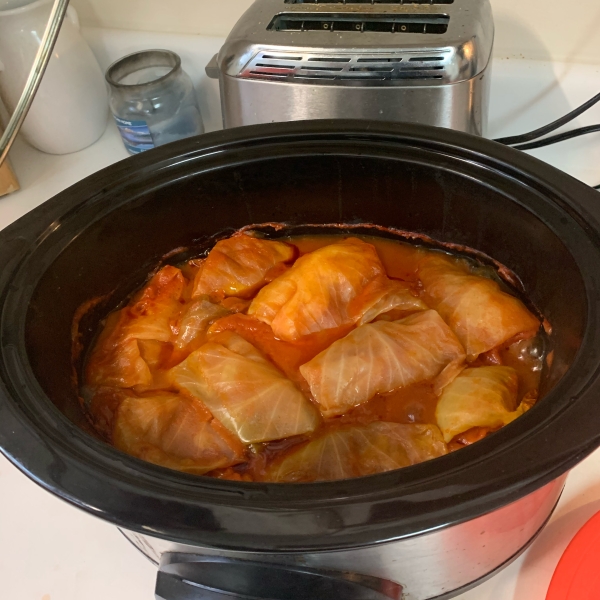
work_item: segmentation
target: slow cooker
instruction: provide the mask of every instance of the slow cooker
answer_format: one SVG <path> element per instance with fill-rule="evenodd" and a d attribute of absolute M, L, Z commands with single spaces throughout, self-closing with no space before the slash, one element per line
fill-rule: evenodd
<path fill-rule="evenodd" d="M 600 313 L 600 202 L 596 191 L 541 162 L 493 142 L 454 131 L 416 125 L 334 120 L 251 126 L 184 140 L 110 166 L 59 194 L 0 233 L 0 449 L 20 470 L 53 494 L 121 528 L 126 536 L 159 567 L 156 596 L 165 600 L 236 598 L 442 599 L 452 597 L 487 578 L 519 555 L 543 528 L 559 498 L 567 471 L 600 445 Z M 317 233 L 334 224 L 358 234 L 367 223 L 386 227 L 380 234 L 394 237 L 407 230 L 436 241 L 474 248 L 480 257 L 490 256 L 512 269 L 526 294 L 552 325 L 550 357 L 543 379 L 543 399 L 523 417 L 480 442 L 445 457 L 404 469 L 359 479 L 311 484 L 273 484 L 230 482 L 169 471 L 125 455 L 101 441 L 86 424 L 73 381 L 102 319 L 144 281 L 149 271 L 162 261 L 176 261 L 208 248 L 216 237 L 249 224 L 274 223 L 270 234 Z M 72 323 L 79 306 L 96 298 L 75 334 L 82 351 L 73 363 Z"/>

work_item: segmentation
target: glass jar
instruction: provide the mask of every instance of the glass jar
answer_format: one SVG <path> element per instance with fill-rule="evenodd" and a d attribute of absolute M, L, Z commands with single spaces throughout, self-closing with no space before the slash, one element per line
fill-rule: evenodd
<path fill-rule="evenodd" d="M 173 52 L 165 50 L 149 50 L 131 54 L 120 59 L 111 65 L 106 72 L 106 79 L 110 86 L 110 106 L 126 148 L 130 154 L 136 154 L 179 139 L 204 133 L 204 127 L 191 78 L 182 70 L 180 57 Z"/>

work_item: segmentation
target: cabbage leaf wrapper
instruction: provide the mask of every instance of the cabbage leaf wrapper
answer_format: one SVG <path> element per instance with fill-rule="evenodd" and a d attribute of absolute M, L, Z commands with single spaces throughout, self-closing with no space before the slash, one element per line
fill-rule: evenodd
<path fill-rule="evenodd" d="M 211 341 L 189 355 L 187 359 L 170 371 L 170 379 L 178 389 L 184 390 L 203 401 L 217 419 L 245 443 L 254 443 L 280 439 L 310 432 L 316 429 L 320 422 L 319 412 L 294 384 L 272 365 L 255 347 L 233 332 L 226 331 L 211 336 Z"/>
<path fill-rule="evenodd" d="M 352 301 L 349 306 L 349 314 L 358 326 L 369 323 L 383 316 L 388 320 L 397 320 L 413 312 L 423 311 L 429 308 L 420 298 L 414 287 L 410 283 L 384 278 L 378 278 L 370 283 L 357 298 Z M 398 313 L 402 313 L 400 317 L 388 318 Z"/>
<path fill-rule="evenodd" d="M 88 417 L 92 421 L 95 431 L 99 433 L 105 441 L 112 443 L 112 439 L 114 426 L 119 407 L 125 399 L 135 396 L 131 390 L 122 388 L 110 387 L 102 387 L 91 389 L 83 387 L 81 391 L 80 401 L 82 401 Z"/>
<path fill-rule="evenodd" d="M 190 351 L 196 349 L 206 341 L 206 333 L 211 324 L 218 319 L 231 314 L 229 310 L 221 305 L 212 302 L 208 295 L 203 295 L 192 301 L 183 309 L 176 327 L 178 333 L 174 342 L 176 349 Z"/>
<path fill-rule="evenodd" d="M 319 435 L 305 445 L 287 455 L 281 460 L 276 460 L 267 470 L 267 480 L 278 482 L 308 482 L 347 479 L 389 471 L 416 464 L 447 454 L 448 450 L 436 425 L 407 425 L 380 421 L 365 425 L 353 425 L 341 426 Z"/>
<path fill-rule="evenodd" d="M 307 383 L 300 373 L 299 367 L 309 361 L 335 341 L 343 337 L 349 333 L 352 327 L 325 330 L 316 334 L 306 336 L 295 342 L 289 342 L 276 338 L 270 326 L 254 317 L 242 314 L 233 314 L 218 320 L 209 327 L 207 334 L 209 339 L 217 333 L 224 331 L 231 331 L 239 335 L 263 354 L 278 369 L 297 385 L 305 395 L 311 395 Z"/>
<path fill-rule="evenodd" d="M 512 367 L 496 366 L 474 368 L 466 369 L 443 390 L 436 409 L 436 419 L 446 442 L 450 442 L 454 437 L 475 427 L 487 428 L 493 430 L 508 424 L 524 413 L 530 407 L 525 401 L 517 408 L 518 378 L 517 372 Z"/>
<path fill-rule="evenodd" d="M 437 378 L 437 390 L 460 373 L 465 356 L 464 350 L 452 331 L 435 311 L 427 310 L 394 322 L 380 321 L 359 327 L 344 338 L 336 342 L 300 368 L 300 372 L 308 382 L 312 394 L 325 418 L 341 415 L 350 409 L 371 399 L 377 394 L 384 393 L 421 381 Z"/>
<path fill-rule="evenodd" d="M 524 305 L 519 299 L 502 291 L 498 283 L 490 279 L 470 273 L 469 268 L 439 253 L 427 253 L 419 262 L 418 275 L 425 289 L 424 299 L 427 304 L 438 311 L 455 333 L 465 348 L 468 360 L 472 361 L 480 354 L 490 351 L 519 334 L 533 335 L 538 332 L 541 323 Z"/>
<path fill-rule="evenodd" d="M 192 296 L 196 297 L 205 294 L 210 294 L 226 296 L 249 297 L 267 282 L 271 281 L 286 270 L 285 263 L 292 261 L 298 252 L 295 247 L 287 243 L 256 238 L 245 234 L 238 234 L 217 243 L 203 262 L 194 280 Z"/>
<path fill-rule="evenodd" d="M 180 270 L 170 265 L 157 272 L 138 297 L 128 306 L 117 312 L 110 315 L 89 359 L 86 369 L 86 384 L 91 387 L 106 386 L 125 388 L 151 385 L 153 380 L 149 367 L 143 357 L 138 341 L 171 342 L 174 337 L 173 328 L 178 318 L 181 307 L 180 302 L 186 283 Z"/>
<path fill-rule="evenodd" d="M 159 394 L 147 397 L 129 397 L 123 400 L 118 409 L 113 432 L 113 442 L 117 448 L 133 456 L 152 463 L 192 474 L 201 475 L 214 469 L 228 467 L 243 461 L 243 447 L 235 437 L 223 427 L 197 399 L 185 395 L 167 394 Z"/>
<path fill-rule="evenodd" d="M 341 242 L 328 245 L 299 258 L 289 271 L 280 276 L 261 290 L 251 304 L 248 313 L 271 326 L 277 338 L 287 341 L 295 341 L 302 337 L 328 329 L 335 329 L 354 323 L 362 316 L 356 307 L 354 316 L 349 314 L 349 304 L 363 292 L 369 283 L 377 279 L 387 279 L 384 268 L 374 246 L 355 238 L 350 238 Z"/>

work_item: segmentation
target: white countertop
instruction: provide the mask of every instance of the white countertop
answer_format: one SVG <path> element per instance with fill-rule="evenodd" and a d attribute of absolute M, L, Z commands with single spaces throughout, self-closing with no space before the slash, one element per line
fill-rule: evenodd
<path fill-rule="evenodd" d="M 152 600 L 156 568 L 124 539 L 115 527 L 70 506 L 40 489 L 0 455 L 0 599 L 5 600 Z M 600 66 L 509 60 L 496 60 L 493 73 L 490 138 L 528 131 L 557 118 L 596 94 L 600 87 Z M 461 596 L 458 600 L 544 600 L 551 576 L 564 549 L 577 530 L 600 508 L 600 450 L 572 470 L 559 506 L 550 523 L 529 550 L 512 565 L 481 586 Z M 44 155 L 18 140 L 11 154 L 13 165 L 21 183 L 22 191 L 0 199 L 0 229 L 75 182 L 127 156 L 112 120 L 103 137 L 94 145 L 78 153 L 62 156 Z M 196 84 L 207 132 L 221 128 L 218 85 L 204 76 L 203 67 L 218 49 L 222 39 L 205 37 L 87 29 L 85 33 L 103 68 L 119 57 L 138 49 L 160 47 L 172 49 L 182 56 L 184 67 Z M 600 184 L 600 133 L 536 151 L 536 156 L 590 184 Z M 573 127 L 600 122 L 600 107 L 596 107 L 573 123 Z"/>

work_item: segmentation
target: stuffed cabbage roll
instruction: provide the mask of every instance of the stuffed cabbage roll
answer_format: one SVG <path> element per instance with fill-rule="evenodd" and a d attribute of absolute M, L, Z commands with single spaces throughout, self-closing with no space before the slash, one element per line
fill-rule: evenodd
<path fill-rule="evenodd" d="M 178 389 L 183 390 L 202 400 L 216 417 L 245 443 L 253 443 L 279 439 L 313 431 L 320 423 L 319 413 L 294 384 L 281 373 L 253 346 L 237 334 L 225 331 L 211 337 L 210 341 L 194 352 L 182 363 L 171 370 L 171 380 Z"/>
<path fill-rule="evenodd" d="M 178 333 L 175 341 L 175 345 L 179 350 L 186 349 L 193 350 L 203 344 L 206 338 L 206 333 L 210 325 L 218 319 L 230 314 L 229 310 L 219 304 L 211 302 L 207 295 L 202 295 L 187 305 L 181 314 L 176 327 Z"/>
<path fill-rule="evenodd" d="M 351 327 L 326 330 L 302 338 L 296 342 L 287 342 L 276 338 L 270 326 L 254 317 L 242 314 L 234 314 L 217 320 L 209 329 L 207 333 L 209 342 L 212 335 L 225 331 L 231 331 L 239 335 L 256 348 L 305 393 L 310 394 L 306 381 L 300 374 L 299 367 L 309 361 L 335 341 L 345 336 L 350 331 Z"/>
<path fill-rule="evenodd" d="M 397 469 L 415 464 L 441 456 L 449 452 L 437 427 L 433 425 L 407 425 L 383 422 L 374 422 L 368 425 L 350 425 L 338 427 L 320 435 L 307 444 L 292 452 L 281 460 L 276 460 L 267 471 L 266 480 L 280 482 L 308 482 L 345 479 L 364 476 Z"/>
<path fill-rule="evenodd" d="M 421 381 L 437 378 L 441 386 L 454 377 L 460 370 L 465 357 L 464 349 L 450 329 L 435 311 L 427 310 L 395 322 L 381 321 L 359 327 L 344 338 L 336 342 L 309 362 L 299 368 L 307 383 L 325 418 L 342 414 L 353 407 L 369 400 L 379 393 L 384 393 Z"/>
<path fill-rule="evenodd" d="M 513 368 L 501 366 L 491 366 L 466 369 L 443 390 L 436 409 L 436 419 L 446 442 L 450 442 L 454 437 L 475 427 L 497 429 L 509 423 L 525 412 L 528 406 L 524 403 L 517 408 L 518 378 L 517 372 Z"/>
<path fill-rule="evenodd" d="M 115 447 L 133 456 L 165 467 L 199 475 L 203 474 L 214 469 L 227 467 L 243 461 L 243 448 L 239 441 L 217 422 L 203 404 L 196 399 L 182 395 L 170 394 L 161 394 L 148 397 L 129 397 L 122 401 L 118 409 L 113 434 L 113 440 Z"/>
<path fill-rule="evenodd" d="M 169 343 L 174 337 L 173 329 L 181 309 L 180 301 L 186 282 L 178 268 L 167 266 L 160 270 L 132 303 L 123 309 L 110 315 L 89 359 L 86 370 L 86 385 L 91 386 L 111 386 L 125 388 L 152 385 L 153 378 L 147 363 L 142 356 L 141 340 Z"/>
<path fill-rule="evenodd" d="M 338 328 L 352 323 L 359 319 L 360 315 L 352 317 L 348 312 L 348 306 L 373 280 L 386 277 L 384 269 L 374 246 L 357 239 L 351 238 L 342 242 L 325 246 L 298 259 L 291 269 L 263 288 L 252 302 L 248 313 L 269 324 L 278 338 L 288 341 L 294 341 L 304 336 L 325 330 Z"/>
<path fill-rule="evenodd" d="M 148 365 L 141 355 L 137 339 L 129 338 L 124 334 L 126 324 L 128 319 L 125 309 L 110 315 L 87 363 L 85 380 L 87 385 L 91 387 L 108 386 L 123 388 L 130 388 L 137 385 L 148 385 L 152 383 L 153 377 Z"/>
<path fill-rule="evenodd" d="M 466 349 L 468 360 L 474 360 L 479 354 L 489 351 L 519 334 L 533 335 L 540 329 L 540 322 L 518 299 L 502 291 L 498 283 L 484 277 L 473 275 L 468 268 L 439 253 L 427 253 L 419 262 L 418 275 L 425 288 L 424 300 L 433 308 L 437 310 L 452 329 Z"/>
<path fill-rule="evenodd" d="M 129 338 L 167 342 L 171 341 L 173 337 L 173 327 L 178 317 L 181 307 L 181 301 L 186 282 L 180 270 L 171 266 L 166 266 L 159 271 L 146 286 L 139 297 L 125 309 L 129 320 L 125 328 L 125 335 Z"/>
<path fill-rule="evenodd" d="M 218 242 L 211 251 L 199 270 L 194 280 L 193 297 L 205 294 L 212 294 L 230 296 L 249 297 L 263 285 L 273 279 L 286 270 L 285 264 L 293 259 L 296 253 L 295 247 L 286 243 L 256 238 L 245 234 L 240 234 Z"/>
<path fill-rule="evenodd" d="M 82 400 L 88 416 L 91 420 L 96 431 L 108 442 L 112 442 L 112 438 L 115 420 L 119 408 L 124 400 L 134 396 L 133 392 L 127 389 L 112 387 L 101 387 L 93 389 L 84 387 L 81 391 L 80 401 Z"/>
<path fill-rule="evenodd" d="M 384 278 L 378 278 L 370 283 L 359 296 L 352 301 L 349 306 L 349 315 L 356 321 L 358 326 L 371 322 L 382 316 L 387 320 L 397 320 L 406 316 L 410 313 L 427 310 L 428 306 L 420 299 L 414 287 L 408 283 Z"/>

